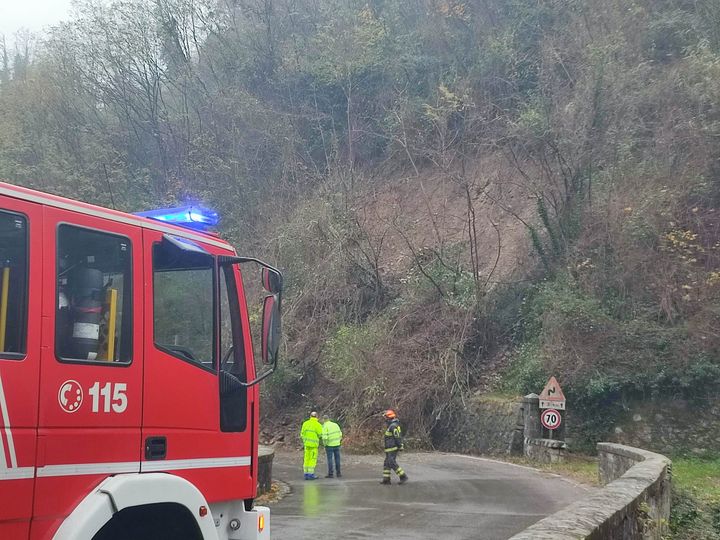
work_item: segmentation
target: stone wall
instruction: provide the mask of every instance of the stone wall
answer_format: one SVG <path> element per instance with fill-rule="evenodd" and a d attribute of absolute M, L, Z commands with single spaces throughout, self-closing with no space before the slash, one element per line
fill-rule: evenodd
<path fill-rule="evenodd" d="M 466 403 L 466 408 L 452 420 L 453 425 L 443 440 L 435 442 L 439 449 L 462 453 L 483 454 L 507 454 L 516 428 L 519 406 L 516 398 L 501 398 L 493 396 L 476 396 Z"/>
<path fill-rule="evenodd" d="M 667 454 L 686 452 L 700 454 L 720 452 L 720 399 L 715 406 L 708 402 L 706 406 L 697 405 L 681 400 L 673 400 L 630 404 L 628 413 L 604 436 L 605 440 Z M 467 402 L 465 408 L 451 419 L 452 429 L 446 430 L 441 440 L 434 441 L 438 449 L 465 453 L 500 455 L 507 453 L 516 437 L 516 455 L 523 455 L 523 432 L 522 419 L 518 420 L 518 407 L 527 406 L 530 395 L 522 399 L 479 395 Z M 567 426 L 566 441 L 571 448 L 578 448 L 572 441 L 577 432 L 573 427 L 573 410 L 563 412 L 563 429 Z M 543 439 L 538 417 L 536 429 L 537 433 L 530 438 Z M 554 434 L 554 438 L 563 439 L 562 429 Z M 539 449 L 531 447 L 530 452 Z"/>
<path fill-rule="evenodd" d="M 544 463 L 561 461 L 567 453 L 567 446 L 564 441 L 543 439 L 544 432 L 540 422 L 540 413 L 538 395 L 532 394 L 521 399 L 478 395 L 468 402 L 462 411 L 452 419 L 451 423 L 453 427 L 441 441 L 436 442 L 438 449 L 464 453 L 499 455 L 503 454 L 524 455 L 529 458 Z M 558 437 L 562 435 L 561 431 L 553 434 Z"/>
<path fill-rule="evenodd" d="M 699 403 L 693 403 L 680 399 L 661 400 L 630 404 L 628 411 L 615 426 L 609 438 L 614 442 L 645 448 L 658 452 L 670 454 L 682 453 L 705 454 L 714 454 L 720 452 L 720 400 L 704 400 Z"/>
<path fill-rule="evenodd" d="M 532 439 L 528 438 L 524 440 L 524 456 L 532 460 L 541 463 L 557 463 L 565 460 L 568 448 L 565 441 L 545 439 Z"/>
<path fill-rule="evenodd" d="M 670 509 L 671 483 L 671 461 L 664 456 L 635 448 L 609 443 L 599 443 L 598 450 L 600 460 L 599 471 L 601 481 L 608 482 L 605 487 L 559 512 L 540 521 L 512 538 L 512 540 L 597 540 L 614 539 L 633 540 L 637 539 L 660 540 L 666 535 Z"/>

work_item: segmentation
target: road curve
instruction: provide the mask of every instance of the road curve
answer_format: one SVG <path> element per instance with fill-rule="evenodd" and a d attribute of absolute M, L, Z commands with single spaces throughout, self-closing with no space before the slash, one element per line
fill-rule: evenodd
<path fill-rule="evenodd" d="M 273 467 L 273 477 L 290 485 L 291 491 L 285 498 L 271 507 L 271 535 L 278 540 L 311 539 L 356 539 L 379 538 L 397 540 L 428 538 L 449 540 L 470 539 L 497 540 L 506 539 L 542 518 L 562 508 L 587 493 L 587 489 L 553 475 L 526 468 L 476 457 L 436 453 L 402 454 L 399 460 L 411 479 L 407 484 L 400 486 L 394 476 L 392 486 L 381 486 L 382 456 L 343 456 L 343 479 L 324 479 L 326 464 L 321 460 L 317 470 L 320 480 L 304 482 L 302 475 L 302 452 L 293 454 L 281 453 L 276 455 Z"/>

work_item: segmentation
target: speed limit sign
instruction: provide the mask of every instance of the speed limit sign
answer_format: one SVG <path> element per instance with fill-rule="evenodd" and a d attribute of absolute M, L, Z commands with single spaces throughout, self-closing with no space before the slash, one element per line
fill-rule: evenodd
<path fill-rule="evenodd" d="M 544 427 L 550 430 L 555 430 L 560 426 L 561 422 L 561 415 L 557 410 L 553 409 L 546 409 L 542 411 L 541 418 L 541 422 Z"/>

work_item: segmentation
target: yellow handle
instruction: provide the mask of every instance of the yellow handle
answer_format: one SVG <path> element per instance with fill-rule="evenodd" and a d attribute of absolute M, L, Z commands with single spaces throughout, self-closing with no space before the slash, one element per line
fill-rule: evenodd
<path fill-rule="evenodd" d="M 114 361 L 115 338 L 117 315 L 117 305 L 118 291 L 115 289 L 108 289 L 107 293 L 107 297 L 109 309 L 108 328 L 107 356 L 106 361 Z"/>

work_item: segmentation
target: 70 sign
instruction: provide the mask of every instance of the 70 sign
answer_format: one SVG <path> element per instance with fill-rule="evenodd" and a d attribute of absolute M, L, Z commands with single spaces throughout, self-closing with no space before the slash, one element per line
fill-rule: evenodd
<path fill-rule="evenodd" d="M 541 422 L 544 427 L 550 430 L 555 430 L 560 426 L 562 421 L 560 412 L 554 409 L 546 409 L 542 411 L 541 418 Z"/>

